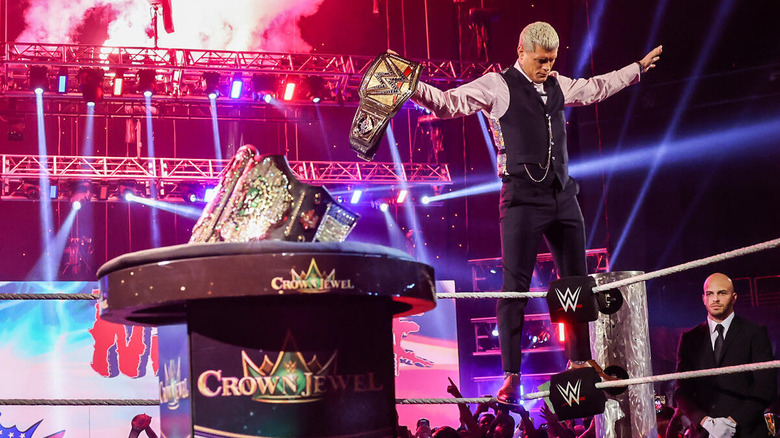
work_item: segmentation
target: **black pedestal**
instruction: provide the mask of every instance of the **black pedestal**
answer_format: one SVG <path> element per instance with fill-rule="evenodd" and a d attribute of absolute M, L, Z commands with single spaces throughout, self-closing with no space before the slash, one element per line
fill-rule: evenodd
<path fill-rule="evenodd" d="M 99 272 L 101 288 L 101 317 L 114 322 L 168 325 L 159 329 L 160 351 L 161 424 L 166 437 L 392 437 L 395 423 L 392 336 L 392 316 L 418 313 L 435 307 L 433 268 L 415 261 L 404 253 L 374 245 L 349 243 L 331 244 L 261 242 L 248 244 L 197 244 L 158 249 L 125 255 L 104 265 Z"/>

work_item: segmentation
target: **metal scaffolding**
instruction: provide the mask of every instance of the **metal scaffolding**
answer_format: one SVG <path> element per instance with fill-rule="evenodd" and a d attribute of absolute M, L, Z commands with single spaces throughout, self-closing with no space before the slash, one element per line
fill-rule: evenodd
<path fill-rule="evenodd" d="M 268 91 L 280 98 L 287 83 L 294 82 L 305 89 L 308 79 L 316 77 L 325 94 L 319 105 L 356 105 L 358 101 L 357 90 L 362 76 L 374 58 L 369 56 L 244 52 L 213 50 L 142 48 L 65 44 L 23 43 L 5 42 L 2 60 L 3 83 L 1 93 L 6 98 L 32 98 L 30 67 L 45 67 L 50 90 L 57 92 L 58 74 L 67 77 L 67 86 L 63 93 L 47 93 L 46 101 L 64 103 L 82 100 L 78 80 L 83 68 L 102 71 L 103 102 L 108 105 L 107 114 L 123 114 L 122 105 L 143 100 L 141 93 L 136 87 L 141 70 L 153 70 L 156 81 L 154 101 L 165 102 L 169 107 L 194 105 L 208 108 L 209 101 L 204 82 L 204 72 L 219 73 L 219 87 L 224 90 L 228 89 L 235 73 L 240 73 L 244 91 L 238 99 L 217 99 L 218 106 L 235 105 L 269 107 L 273 104 L 264 101 L 258 93 Z M 422 80 L 444 86 L 450 86 L 477 78 L 488 72 L 500 71 L 501 65 L 493 63 L 446 60 L 422 60 L 423 69 Z M 286 106 L 313 105 L 302 90 L 298 97 L 284 102 Z M 122 95 L 114 95 L 113 88 L 116 78 L 123 78 Z"/>
<path fill-rule="evenodd" d="M 38 187 L 40 178 L 47 177 L 52 185 L 68 188 L 81 184 L 89 184 L 91 192 L 106 200 L 121 191 L 122 186 L 133 186 L 148 196 L 155 192 L 170 195 L 179 195 L 184 185 L 214 186 L 229 160 L 172 158 L 56 156 L 0 155 L 3 196 L 25 196 L 29 187 Z M 403 183 L 409 186 L 440 186 L 453 184 L 447 164 L 425 164 L 405 163 L 399 168 L 394 163 L 358 162 L 291 161 L 289 166 L 299 180 L 310 184 L 330 186 L 348 186 L 385 185 L 389 188 L 399 186 Z"/>

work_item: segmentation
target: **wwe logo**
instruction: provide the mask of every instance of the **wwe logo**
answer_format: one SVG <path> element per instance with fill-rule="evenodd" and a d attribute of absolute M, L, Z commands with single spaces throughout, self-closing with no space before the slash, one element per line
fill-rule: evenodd
<path fill-rule="evenodd" d="M 559 392 L 568 406 L 571 407 L 575 402 L 578 406 L 580 403 L 580 396 L 581 380 L 577 380 L 576 384 L 572 386 L 571 382 L 566 382 L 566 387 L 564 388 L 560 385 L 556 384 Z"/>
<path fill-rule="evenodd" d="M 571 310 L 575 311 L 576 306 L 581 289 L 581 287 L 577 287 L 577 289 L 572 292 L 568 286 L 564 292 L 557 288 L 555 289 L 560 303 L 565 311 Z"/>

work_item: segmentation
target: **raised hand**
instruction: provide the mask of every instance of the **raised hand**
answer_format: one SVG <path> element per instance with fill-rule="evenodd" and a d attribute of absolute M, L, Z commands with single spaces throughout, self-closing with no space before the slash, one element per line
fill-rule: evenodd
<path fill-rule="evenodd" d="M 641 67 L 642 72 L 646 72 L 652 68 L 656 67 L 655 63 L 660 59 L 660 55 L 662 52 L 662 45 L 660 45 L 650 51 L 645 57 L 638 61 Z"/>

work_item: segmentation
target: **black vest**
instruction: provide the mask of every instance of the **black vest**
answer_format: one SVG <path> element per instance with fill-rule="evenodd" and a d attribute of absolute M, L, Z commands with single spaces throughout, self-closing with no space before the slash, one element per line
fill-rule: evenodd
<path fill-rule="evenodd" d="M 549 141 L 547 118 L 549 115 L 552 132 L 552 142 L 550 164 L 554 173 L 563 188 L 568 179 L 568 157 L 563 94 L 556 78 L 550 75 L 544 83 L 547 100 L 546 105 L 532 83 L 519 71 L 513 67 L 502 73 L 510 91 L 510 100 L 508 110 L 499 120 L 506 150 L 506 170 L 509 175 L 518 176 L 526 173 L 525 163 L 534 178 L 539 179 L 544 175 L 544 171 L 537 164 L 545 165 L 547 161 Z"/>

